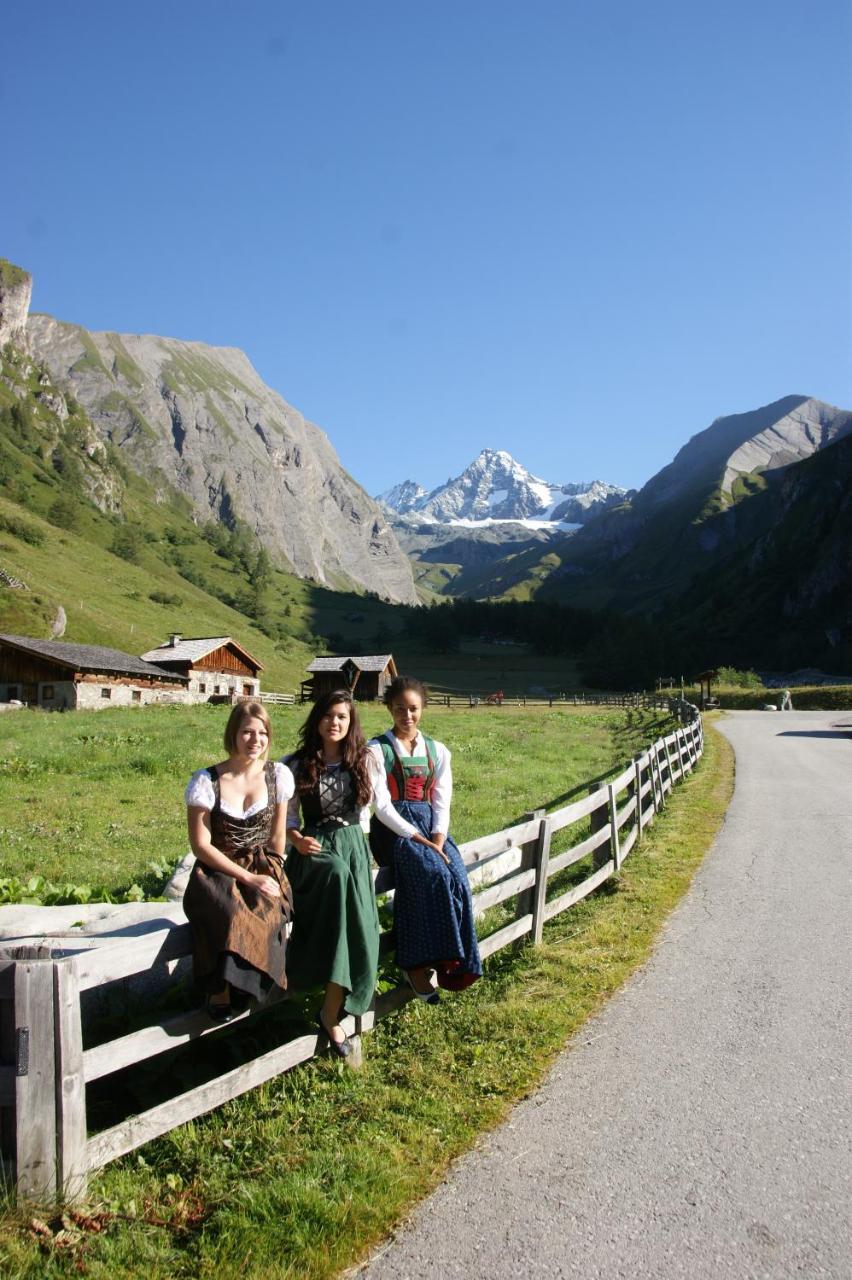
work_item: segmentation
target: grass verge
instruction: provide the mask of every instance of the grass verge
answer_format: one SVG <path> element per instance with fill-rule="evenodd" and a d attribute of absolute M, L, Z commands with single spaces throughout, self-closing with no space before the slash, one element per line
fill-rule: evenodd
<path fill-rule="evenodd" d="M 258 1280 L 328 1277 L 356 1261 L 391 1229 L 413 1202 L 435 1187 L 450 1162 L 503 1118 L 510 1106 L 536 1086 L 566 1040 L 647 957 L 663 921 L 685 891 L 724 817 L 732 789 L 733 755 L 727 741 L 710 729 L 700 767 L 671 795 L 666 809 L 627 861 L 616 883 L 546 925 L 543 945 L 502 952 L 487 963 L 485 979 L 462 997 L 446 1000 L 435 1010 L 416 1005 L 387 1020 L 365 1042 L 365 1067 L 357 1073 L 329 1060 L 317 1060 L 118 1162 L 93 1179 L 86 1213 L 42 1222 L 44 1215 L 7 1209 L 0 1217 L 0 1270 L 10 1280 L 83 1274 L 99 1278 L 145 1274 L 151 1280 L 182 1277 Z"/>

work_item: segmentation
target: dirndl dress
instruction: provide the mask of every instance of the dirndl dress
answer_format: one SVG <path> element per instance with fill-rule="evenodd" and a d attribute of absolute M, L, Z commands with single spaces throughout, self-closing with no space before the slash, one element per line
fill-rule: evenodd
<path fill-rule="evenodd" d="M 432 850 L 407 838 L 383 831 L 383 839 L 392 840 L 391 862 L 395 881 L 394 914 L 397 964 L 406 971 L 423 967 L 435 968 L 438 986 L 450 990 L 462 990 L 477 980 L 482 974 L 471 892 L 464 863 L 452 837 L 447 833 L 444 846 L 449 866 Z M 430 840 L 434 828 L 431 798 L 435 780 L 435 756 L 433 740 L 425 737 L 426 757 L 399 757 L 387 734 L 373 741 L 381 747 L 391 799 L 397 812 Z"/>
<path fill-rule="evenodd" d="M 342 766 L 329 765 L 321 775 L 317 793 L 299 794 L 302 812 L 302 834 L 316 838 L 323 846 L 319 853 L 303 855 L 292 849 L 286 860 L 286 871 L 293 889 L 294 921 L 288 957 L 288 971 L 292 985 L 303 990 L 333 982 L 345 989 L 344 1008 L 347 1013 L 359 1015 L 368 1009 L 374 997 L 378 964 L 380 927 L 373 885 L 370 854 L 356 802 L 351 776 Z M 288 762 L 297 774 L 297 766 L 291 758 Z"/>
<path fill-rule="evenodd" d="M 216 848 L 253 874 L 273 876 L 281 888 L 281 898 L 272 899 L 224 872 L 212 869 L 196 859 L 184 894 L 183 907 L 193 932 L 193 971 L 196 982 L 208 995 L 220 991 L 226 982 L 246 996 L 262 1001 L 275 985 L 283 990 L 288 986 L 285 968 L 288 923 L 292 912 L 292 896 L 282 857 L 265 848 L 271 834 L 277 800 L 275 764 L 268 761 L 264 767 L 268 801 L 263 809 L 249 817 L 237 817 L 222 810 L 217 769 L 208 769 L 215 799 L 210 812 L 211 841 Z"/>

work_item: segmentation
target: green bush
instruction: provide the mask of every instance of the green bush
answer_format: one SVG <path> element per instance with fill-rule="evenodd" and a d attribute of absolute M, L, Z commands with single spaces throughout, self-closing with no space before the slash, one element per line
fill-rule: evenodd
<path fill-rule="evenodd" d="M 8 533 L 34 546 L 42 546 L 44 542 L 44 533 L 37 527 L 16 517 L 0 515 L 0 530 Z"/>

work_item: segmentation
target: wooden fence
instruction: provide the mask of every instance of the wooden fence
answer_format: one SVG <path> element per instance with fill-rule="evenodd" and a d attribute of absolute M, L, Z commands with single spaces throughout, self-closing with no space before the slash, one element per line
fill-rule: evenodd
<path fill-rule="evenodd" d="M 214 1079 L 91 1136 L 87 1129 L 86 1084 L 179 1046 L 224 1031 L 198 1009 L 165 1018 L 155 1012 L 149 1025 L 86 1049 L 80 996 L 89 990 L 164 966 L 169 971 L 191 952 L 190 925 L 182 924 L 72 954 L 41 946 L 0 952 L 0 1150 L 6 1177 L 15 1180 L 19 1199 L 76 1201 L 85 1195 L 88 1174 L 118 1157 L 313 1057 L 324 1043 L 314 1031 L 291 1040 Z M 664 803 L 672 786 L 692 769 L 703 751 L 703 725 L 697 709 L 675 707 L 685 724 L 653 743 L 614 778 L 591 789 L 588 795 L 550 813 L 538 809 L 517 825 L 463 844 L 460 852 L 477 885 L 474 901 L 477 914 L 516 898 L 513 918 L 480 941 L 483 959 L 527 936 L 539 944 L 545 922 L 574 905 L 616 873 Z M 347 1033 L 357 1038 L 412 997 L 406 986 L 378 996 L 370 1012 L 343 1021 Z M 547 893 L 552 879 L 587 857 L 591 863 L 588 876 Z M 558 854 L 551 852 L 553 837 L 571 827 L 577 828 L 559 841 L 576 840 Z M 380 870 L 375 883 L 378 896 L 389 891 L 388 873 Z M 259 1015 L 248 1011 L 227 1025 L 229 1032 L 239 1020 Z"/>

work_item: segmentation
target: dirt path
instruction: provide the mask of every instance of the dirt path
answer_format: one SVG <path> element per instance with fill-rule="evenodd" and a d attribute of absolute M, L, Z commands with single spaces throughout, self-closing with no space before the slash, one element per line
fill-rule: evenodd
<path fill-rule="evenodd" d="M 454 1167 L 446 1182 L 415 1213 L 411 1222 L 360 1271 L 371 1280 L 528 1277 L 675 1278 L 780 1277 L 849 1279 L 850 1273 L 850 1091 L 848 1087 L 850 983 L 849 857 L 852 852 L 852 713 L 741 713 L 732 713 L 720 724 L 738 755 L 736 791 L 724 826 L 685 900 L 669 920 L 653 958 L 571 1043 L 539 1092 L 515 1109 L 509 1121 Z"/>

